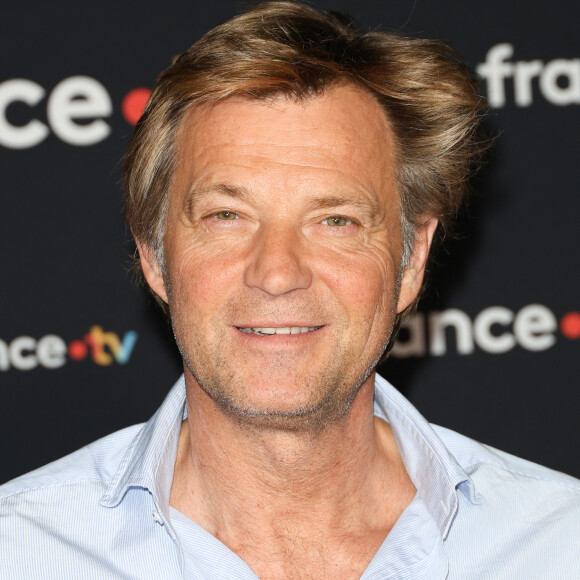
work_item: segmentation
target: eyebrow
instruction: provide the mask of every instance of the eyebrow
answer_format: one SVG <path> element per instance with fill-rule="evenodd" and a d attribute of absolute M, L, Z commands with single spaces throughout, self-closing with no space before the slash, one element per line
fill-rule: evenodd
<path fill-rule="evenodd" d="M 204 197 L 213 194 L 218 194 L 243 201 L 249 201 L 255 197 L 249 188 L 241 186 L 227 184 L 217 184 L 204 187 L 192 186 L 188 192 L 184 204 L 185 210 L 190 216 L 195 203 Z M 378 200 L 367 197 L 363 199 L 349 197 L 331 196 L 316 197 L 309 201 L 309 205 L 313 210 L 328 209 L 332 209 L 345 206 L 354 206 L 366 213 L 369 217 L 374 218 L 381 213 L 381 205 Z"/>
<path fill-rule="evenodd" d="M 381 211 L 381 205 L 376 199 L 372 199 L 365 197 L 364 199 L 327 196 L 322 197 L 318 197 L 311 200 L 310 205 L 314 210 L 323 209 L 332 209 L 344 206 L 354 206 L 367 214 L 372 218 L 376 217 Z"/>
<path fill-rule="evenodd" d="M 192 186 L 186 196 L 184 203 L 184 207 L 188 215 L 191 215 L 195 202 L 211 194 L 220 194 L 235 199 L 239 199 L 243 201 L 247 201 L 253 197 L 250 190 L 242 186 L 236 186 L 225 184 L 218 184 L 205 187 Z"/>

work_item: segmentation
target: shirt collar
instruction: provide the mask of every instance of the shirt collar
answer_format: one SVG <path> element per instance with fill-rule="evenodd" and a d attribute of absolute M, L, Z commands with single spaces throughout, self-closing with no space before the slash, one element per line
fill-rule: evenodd
<path fill-rule="evenodd" d="M 375 375 L 375 414 L 389 422 L 408 474 L 440 531 L 442 538 L 446 538 L 458 508 L 457 490 L 461 490 L 472 503 L 476 503 L 473 485 L 467 474 L 447 449 L 432 427 L 410 402 L 381 376 Z"/>
<path fill-rule="evenodd" d="M 444 540 L 447 535 L 458 507 L 457 489 L 461 490 L 469 500 L 475 503 L 473 484 L 465 472 L 446 448 L 430 425 L 411 403 L 383 378 L 376 374 L 375 383 L 375 414 L 389 422 L 409 476 L 439 529 Z M 150 492 L 162 513 L 168 514 L 169 500 L 181 423 L 186 414 L 185 395 L 185 382 L 183 374 L 175 384 L 158 410 L 142 428 L 129 447 L 101 502 L 103 506 L 114 507 L 120 503 L 130 487 L 140 487 Z"/>
<path fill-rule="evenodd" d="M 183 374 L 170 391 L 161 406 L 153 416 L 142 428 L 132 442 L 100 502 L 103 506 L 114 507 L 121 502 L 129 488 L 143 488 L 151 493 L 156 504 L 164 515 L 168 513 L 171 487 L 180 431 L 185 412 L 185 382 Z"/>

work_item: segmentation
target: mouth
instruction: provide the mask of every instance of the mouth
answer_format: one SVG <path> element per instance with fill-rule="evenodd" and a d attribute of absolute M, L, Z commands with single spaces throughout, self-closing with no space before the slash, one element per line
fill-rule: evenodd
<path fill-rule="evenodd" d="M 321 326 L 307 327 L 292 327 L 237 327 L 241 332 L 249 334 L 255 334 L 259 336 L 286 335 L 290 335 L 303 334 L 313 332 L 321 328 Z"/>

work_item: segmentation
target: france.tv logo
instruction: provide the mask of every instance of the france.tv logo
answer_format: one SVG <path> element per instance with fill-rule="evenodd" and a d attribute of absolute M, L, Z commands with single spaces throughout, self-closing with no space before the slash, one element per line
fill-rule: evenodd
<path fill-rule="evenodd" d="M 101 326 L 93 325 L 82 339 L 73 340 L 67 344 L 60 336 L 49 334 L 37 339 L 30 336 L 19 336 L 8 342 L 0 340 L 0 371 L 17 370 L 31 370 L 39 366 L 48 369 L 54 369 L 62 367 L 69 360 L 80 361 L 88 358 L 98 365 L 107 366 L 114 364 L 127 364 L 133 352 L 139 334 L 132 330 L 125 332 L 121 339 L 117 333 L 103 330 Z"/>

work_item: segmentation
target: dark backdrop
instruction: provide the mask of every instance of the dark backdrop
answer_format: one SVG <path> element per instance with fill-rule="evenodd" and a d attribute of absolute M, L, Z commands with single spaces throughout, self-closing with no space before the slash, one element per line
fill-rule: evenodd
<path fill-rule="evenodd" d="M 173 58 L 210 28 L 237 12 L 242 5 L 236 1 L 140 3 L 101 2 L 77 4 L 33 0 L 4 5 L 0 22 L 0 158 L 1 168 L 0 221 L 0 394 L 1 482 L 50 461 L 120 427 L 148 419 L 180 372 L 179 361 L 165 320 L 126 271 L 132 249 L 122 216 L 120 165 L 143 95 Z M 580 276 L 578 270 L 580 200 L 577 177 L 580 148 L 580 48 L 577 29 L 580 5 L 574 0 L 467 3 L 461 0 L 339 0 L 318 5 L 351 13 L 365 28 L 377 26 L 450 41 L 483 76 L 482 90 L 492 104 L 487 120 L 489 131 L 501 134 L 488 168 L 477 177 L 473 198 L 461 221 L 457 240 L 448 240 L 433 269 L 432 283 L 415 323 L 402 334 L 398 353 L 381 369 L 430 420 L 532 460 L 580 476 L 580 443 L 578 359 L 580 344 Z"/>

